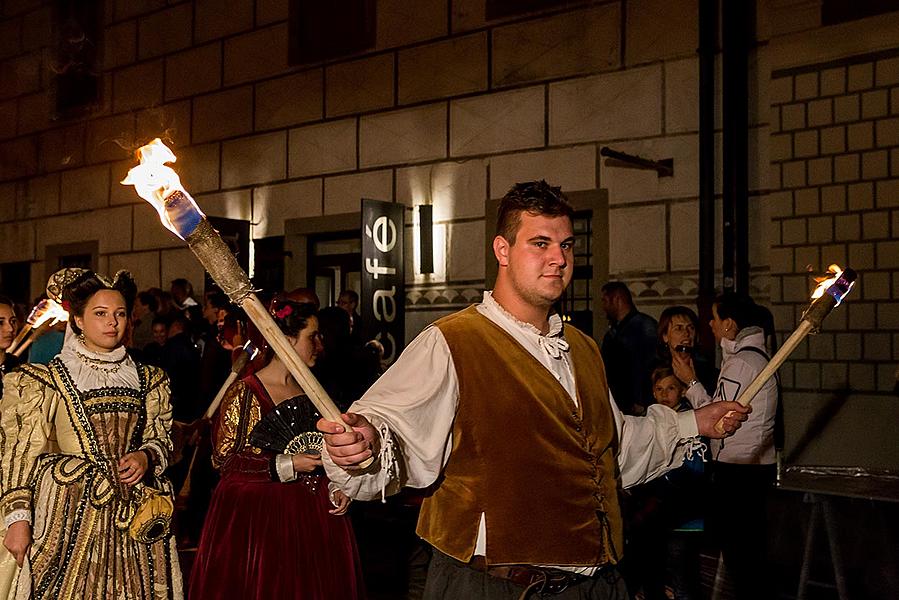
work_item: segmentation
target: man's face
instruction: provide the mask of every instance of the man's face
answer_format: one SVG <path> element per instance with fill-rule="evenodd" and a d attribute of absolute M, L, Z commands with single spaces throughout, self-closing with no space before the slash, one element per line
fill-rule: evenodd
<path fill-rule="evenodd" d="M 217 324 L 219 321 L 219 310 L 212 303 L 207 300 L 203 306 L 203 315 L 206 320 L 210 325 Z"/>
<path fill-rule="evenodd" d="M 337 306 L 341 308 L 347 312 L 351 315 L 355 314 L 356 306 L 356 302 L 352 301 L 350 297 L 342 295 L 338 297 Z"/>
<path fill-rule="evenodd" d="M 147 305 L 143 304 L 140 299 L 136 299 L 133 306 L 132 311 L 132 317 L 136 319 L 140 319 L 141 318 L 149 313 L 149 309 Z"/>
<path fill-rule="evenodd" d="M 160 345 L 162 345 L 166 342 L 167 338 L 167 329 L 165 324 L 161 323 L 157 323 L 152 326 L 152 335 L 153 341 Z"/>
<path fill-rule="evenodd" d="M 498 256 L 501 267 L 506 267 L 511 287 L 519 298 L 534 307 L 547 308 L 559 299 L 571 280 L 572 275 L 574 238 L 571 221 L 567 216 L 555 217 L 522 213 L 519 229 L 515 237 L 515 243 L 506 247 L 505 255 Z"/>
<path fill-rule="evenodd" d="M 614 319 L 617 314 L 616 310 L 613 296 L 608 293 L 602 292 L 600 300 L 601 308 L 610 320 Z"/>

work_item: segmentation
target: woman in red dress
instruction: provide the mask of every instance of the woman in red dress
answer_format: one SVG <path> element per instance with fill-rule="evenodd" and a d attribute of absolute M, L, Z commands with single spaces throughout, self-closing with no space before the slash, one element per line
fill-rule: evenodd
<path fill-rule="evenodd" d="M 321 468 L 320 454 L 293 454 L 263 449 L 254 428 L 280 405 L 303 408 L 313 415 L 310 403 L 277 355 L 265 368 L 231 385 L 216 415 L 213 433 L 213 463 L 221 472 L 221 480 L 214 493 L 191 576 L 189 597 L 195 600 L 239 599 L 353 599 L 365 597 L 361 569 L 350 521 L 345 515 L 350 499 L 328 481 Z M 273 304 L 272 313 L 281 330 L 290 339 L 302 360 L 311 368 L 321 347 L 314 306 L 286 300 Z M 309 431 L 314 430 L 315 419 L 309 418 Z"/>

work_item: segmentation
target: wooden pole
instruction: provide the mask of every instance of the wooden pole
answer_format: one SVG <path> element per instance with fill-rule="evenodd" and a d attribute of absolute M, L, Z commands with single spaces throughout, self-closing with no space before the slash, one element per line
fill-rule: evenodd
<path fill-rule="evenodd" d="M 13 354 L 18 346 L 28 334 L 28 333 L 32 331 L 33 325 L 29 323 L 26 323 L 14 339 L 11 344 L 6 351 Z"/>

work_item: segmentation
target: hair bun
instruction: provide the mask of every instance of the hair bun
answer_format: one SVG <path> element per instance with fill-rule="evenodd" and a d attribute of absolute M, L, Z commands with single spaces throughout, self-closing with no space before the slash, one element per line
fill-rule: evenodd
<path fill-rule="evenodd" d="M 93 273 L 87 269 L 67 267 L 55 272 L 49 279 L 47 284 L 46 291 L 49 298 L 57 302 L 61 303 L 64 289 L 83 277 Z"/>

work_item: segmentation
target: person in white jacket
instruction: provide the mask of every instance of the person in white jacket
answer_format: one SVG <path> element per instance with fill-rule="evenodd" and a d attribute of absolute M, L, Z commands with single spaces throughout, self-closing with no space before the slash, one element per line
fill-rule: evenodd
<path fill-rule="evenodd" d="M 776 478 L 776 465 L 774 433 L 778 399 L 778 382 L 772 377 L 752 400 L 753 410 L 748 419 L 734 435 L 726 440 L 711 440 L 712 479 L 708 530 L 720 545 L 728 573 L 732 579 L 738 599 L 770 597 L 761 587 L 769 578 L 763 575 L 766 539 L 766 495 Z M 734 294 L 725 294 L 716 299 L 712 311 L 711 329 L 722 350 L 721 369 L 713 397 L 709 395 L 697 379 L 691 364 L 678 353 L 673 353 L 673 367 L 676 374 L 688 387 L 686 397 L 695 408 L 714 402 L 736 400 L 770 360 L 765 349 L 765 333 L 761 326 L 763 310 L 748 297 Z M 739 519 L 732 519 L 734 506 L 746 507 Z"/>

